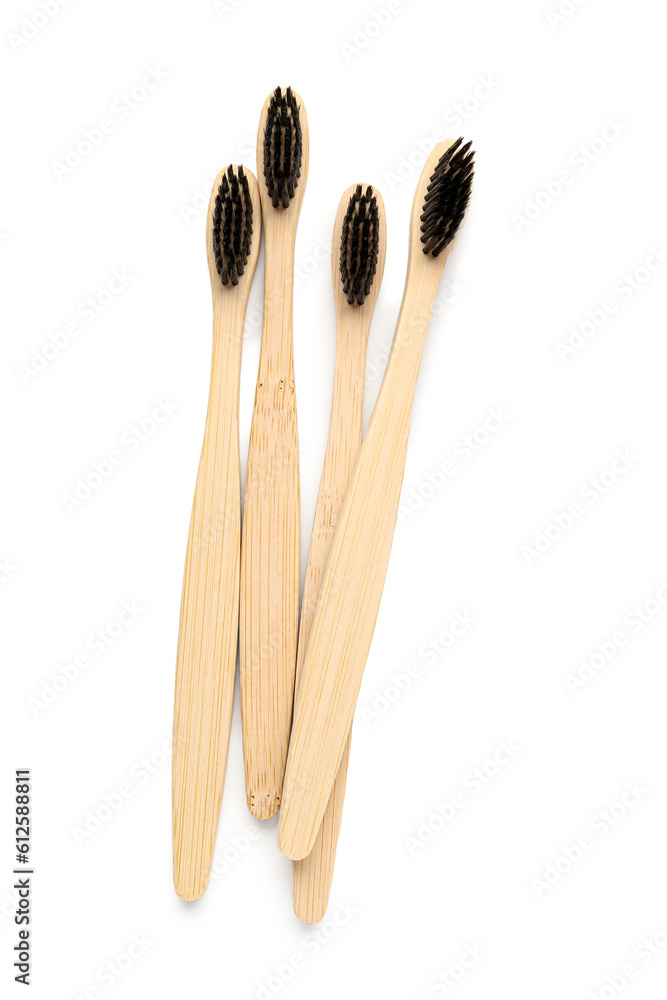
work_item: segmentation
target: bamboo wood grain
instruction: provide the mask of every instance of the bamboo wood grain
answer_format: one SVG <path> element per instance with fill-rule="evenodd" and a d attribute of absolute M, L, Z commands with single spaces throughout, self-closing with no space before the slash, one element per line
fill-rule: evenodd
<path fill-rule="evenodd" d="M 412 207 L 409 258 L 403 301 L 382 385 L 352 476 L 330 552 L 311 629 L 293 727 L 286 772 L 278 840 L 281 851 L 294 860 L 304 858 L 312 850 L 343 755 L 376 622 L 395 527 L 405 463 L 412 404 L 422 350 L 434 300 L 453 242 L 436 258 L 423 254 L 420 243 L 420 217 L 428 183 L 438 161 L 451 143 L 446 141 L 432 150 L 419 182 Z"/>
<path fill-rule="evenodd" d="M 302 605 L 297 657 L 296 700 L 298 696 L 307 645 L 325 565 L 347 487 L 361 443 L 366 354 L 371 321 L 383 275 L 386 252 L 386 220 L 383 200 L 378 191 L 373 189 L 378 203 L 379 233 L 377 269 L 369 295 L 361 306 L 348 304 L 340 276 L 340 255 L 343 220 L 356 185 L 352 185 L 342 195 L 335 221 L 332 240 L 332 272 L 337 324 L 336 358 L 333 396 L 329 432 L 314 519 Z M 351 735 L 347 738 L 330 797 L 313 847 L 308 856 L 293 863 L 293 896 L 295 913 L 303 921 L 312 923 L 320 921 L 326 912 L 334 870 L 336 851 L 341 826 Z"/>
<path fill-rule="evenodd" d="M 249 446 L 242 535 L 240 623 L 240 664 L 242 720 L 247 802 L 251 813 L 259 819 L 270 818 L 279 809 L 292 715 L 297 641 L 300 568 L 300 525 L 298 439 L 292 342 L 292 308 L 295 235 L 308 172 L 308 127 L 303 103 L 297 93 L 304 146 L 301 173 L 294 195 L 287 208 L 273 208 L 263 176 L 263 144 L 267 112 L 271 97 L 267 98 L 260 118 L 257 153 L 265 237 L 265 283 L 262 340 Z"/>
<path fill-rule="evenodd" d="M 246 170 L 253 207 L 253 233 L 247 265 L 237 286 L 223 286 L 217 272 L 212 247 L 212 220 L 214 199 L 225 171 L 217 176 L 210 201 L 206 234 L 208 262 L 213 300 L 213 346 L 209 401 L 188 537 L 177 654 L 172 775 L 172 805 L 174 882 L 177 894 L 188 901 L 200 898 L 208 883 L 216 836 L 226 768 L 234 693 L 238 628 L 240 535 L 240 477 L 238 411 L 241 353 L 244 322 L 249 292 L 257 262 L 261 231 L 260 204 L 257 183 L 252 174 Z"/>

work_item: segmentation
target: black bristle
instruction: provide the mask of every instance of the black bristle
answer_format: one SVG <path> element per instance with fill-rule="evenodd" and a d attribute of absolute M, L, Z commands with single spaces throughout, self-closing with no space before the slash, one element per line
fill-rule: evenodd
<path fill-rule="evenodd" d="M 242 167 L 235 168 L 230 165 L 224 173 L 214 203 L 212 230 L 213 253 L 217 271 L 224 286 L 230 284 L 235 287 L 244 271 L 251 245 L 253 218 L 252 203 L 248 181 Z"/>
<path fill-rule="evenodd" d="M 350 305 L 362 305 L 369 293 L 377 268 L 379 240 L 379 215 L 377 201 L 372 187 L 368 186 L 364 193 L 361 185 L 357 185 L 349 203 L 342 225 L 340 260 L 340 272 L 344 292 Z"/>
<path fill-rule="evenodd" d="M 279 86 L 273 94 L 268 108 L 264 136 L 263 152 L 264 156 L 264 176 L 273 208 L 288 208 L 296 189 L 301 172 L 302 154 L 302 132 L 298 104 L 289 86 L 284 96 Z"/>
<path fill-rule="evenodd" d="M 466 212 L 470 196 L 474 169 L 474 153 L 470 150 L 471 142 L 462 145 L 464 139 L 460 138 L 444 152 L 431 176 L 424 202 L 420 228 L 423 253 L 437 257 L 454 239 Z"/>

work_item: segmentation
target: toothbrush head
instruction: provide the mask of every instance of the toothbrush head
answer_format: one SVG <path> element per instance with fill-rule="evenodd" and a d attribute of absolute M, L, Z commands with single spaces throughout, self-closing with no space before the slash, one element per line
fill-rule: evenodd
<path fill-rule="evenodd" d="M 459 138 L 443 152 L 431 176 L 423 202 L 420 232 L 423 253 L 436 257 L 453 241 L 466 213 L 470 196 L 474 169 L 474 152 L 470 149 L 471 141 L 462 146 L 463 139 Z"/>
<path fill-rule="evenodd" d="M 267 108 L 263 139 L 263 166 L 265 182 L 273 208 L 288 208 L 297 188 L 302 171 L 303 153 L 303 132 L 301 118 L 301 107 L 289 86 L 284 93 L 279 86 L 271 96 Z"/>
<path fill-rule="evenodd" d="M 216 269 L 223 286 L 236 286 L 245 269 L 251 248 L 253 229 L 253 205 L 248 179 L 243 167 L 230 165 L 224 172 L 214 200 L 212 224 L 212 246 Z"/>
<path fill-rule="evenodd" d="M 340 276 L 349 305 L 362 305 L 369 293 L 377 270 L 380 233 L 380 221 L 377 198 L 371 186 L 358 184 L 350 198 L 347 210 L 343 220 L 340 249 Z"/>

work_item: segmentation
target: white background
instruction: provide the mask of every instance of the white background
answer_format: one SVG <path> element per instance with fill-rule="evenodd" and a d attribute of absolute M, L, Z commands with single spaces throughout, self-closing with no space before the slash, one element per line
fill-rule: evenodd
<path fill-rule="evenodd" d="M 666 248 L 663 27 L 655 3 L 582 0 L 558 21 L 557 2 L 404 0 L 380 28 L 372 17 L 389 3 L 238 0 L 193 3 L 72 0 L 45 21 L 35 0 L 7 0 L 2 8 L 1 306 L 2 508 L 0 609 L 3 637 L 0 974 L 12 996 L 24 990 L 11 982 L 13 829 L 10 798 L 15 767 L 34 769 L 33 997 L 261 997 L 516 998 L 663 997 L 667 982 L 665 653 L 667 580 L 664 297 Z M 423 146 L 434 131 L 473 138 L 478 161 L 470 210 L 450 263 L 427 341 L 415 404 L 400 520 L 357 717 L 344 820 L 323 946 L 291 912 L 291 866 L 275 847 L 276 820 L 261 825 L 246 812 L 237 703 L 217 850 L 219 875 L 196 905 L 180 902 L 172 889 L 169 740 L 183 560 L 208 391 L 212 321 L 203 229 L 212 176 L 230 160 L 255 168 L 255 135 L 262 102 L 277 84 L 294 86 L 304 99 L 311 127 L 310 173 L 297 240 L 294 333 L 301 458 L 303 574 L 328 425 L 334 361 L 334 311 L 328 251 L 337 200 L 350 182 L 373 182 L 384 195 L 388 220 L 388 261 L 370 339 L 366 419 L 371 411 L 402 296 L 410 209 Z M 258 359 L 264 258 L 255 279 L 243 356 L 241 430 L 243 472 Z M 124 463 L 69 514 L 62 497 L 123 441 Z M 101 656 L 86 643 L 132 600 L 143 610 Z M 566 680 L 620 631 L 627 641 L 573 694 Z M 100 145 L 65 173 L 56 166 L 105 117 L 113 123 Z M 457 611 L 476 621 L 444 654 L 427 658 L 423 646 L 448 629 Z M 103 292 L 115 268 L 133 277 L 90 323 L 79 304 Z M 469 773 L 491 759 L 502 739 L 520 748 L 477 792 Z M 135 451 L 127 442 L 161 399 L 177 408 Z M 85 652 L 90 662 L 48 705 L 37 706 L 63 667 Z M 466 802 L 418 848 L 412 842 L 458 791 Z M 119 109 L 150 68 L 164 78 L 130 112 Z M 72 321 L 79 332 L 36 373 L 37 355 Z M 119 979 L 106 966 L 123 960 L 134 933 L 151 941 Z M 642 789 L 609 828 L 600 812 L 619 802 L 628 781 Z M 606 489 L 592 485 L 620 450 L 630 457 Z M 581 345 L 564 360 L 557 351 L 590 312 Z M 422 672 L 396 701 L 393 680 L 412 664 Z M 450 988 L 466 945 L 484 955 Z M 479 430 L 494 406 L 509 415 L 495 433 Z M 103 805 L 123 784 L 132 793 L 110 817 Z M 562 853 L 584 835 L 590 847 L 575 864 Z M 575 502 L 581 514 L 561 531 L 552 520 Z M 83 842 L 79 831 L 97 810 L 107 818 Z M 276 977 L 295 954 L 301 966 L 284 986 Z M 467 461 L 463 436 L 474 433 L 483 446 Z M 543 555 L 527 552 L 550 524 Z M 457 472 L 434 476 L 449 460 Z"/>

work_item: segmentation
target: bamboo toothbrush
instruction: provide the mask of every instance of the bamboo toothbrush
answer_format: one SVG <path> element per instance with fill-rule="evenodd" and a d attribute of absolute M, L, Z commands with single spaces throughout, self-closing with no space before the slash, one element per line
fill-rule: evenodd
<path fill-rule="evenodd" d="M 382 280 L 386 251 L 386 225 L 382 196 L 370 186 L 353 185 L 342 195 L 334 226 L 332 244 L 332 267 L 337 323 L 337 339 L 333 397 L 329 433 L 314 520 L 302 606 L 298 645 L 296 683 L 297 696 L 313 615 L 329 549 L 352 470 L 361 442 L 363 399 L 367 342 L 373 312 Z M 308 856 L 293 865 L 294 912 L 303 921 L 316 922 L 322 919 L 327 907 L 342 816 L 350 742 L 348 737 L 332 790 L 314 846 Z"/>
<path fill-rule="evenodd" d="M 271 818 L 279 808 L 291 725 L 297 642 L 300 560 L 300 531 L 298 442 L 292 343 L 292 298 L 296 228 L 307 179 L 309 143 L 306 113 L 298 93 L 277 88 L 265 103 L 260 119 L 257 153 L 264 224 L 265 252 L 265 284 L 262 341 L 249 447 L 242 538 L 240 626 L 240 670 L 243 740 L 248 808 L 259 819 Z"/>
<path fill-rule="evenodd" d="M 188 538 L 176 669 L 172 785 L 174 883 L 178 895 L 190 901 L 199 898 L 207 886 L 214 849 L 227 760 L 234 691 L 238 627 L 240 536 L 240 477 L 238 412 L 241 352 L 245 312 L 258 257 L 261 228 L 259 190 L 254 175 L 240 166 L 230 166 L 217 175 L 210 200 L 206 234 L 208 263 L 213 299 L 213 350 L 209 402 Z"/>
<path fill-rule="evenodd" d="M 290 743 L 279 829 L 279 847 L 292 860 L 304 858 L 312 850 L 345 748 L 380 603 L 399 503 L 416 379 L 433 302 L 456 235 L 467 208 L 473 175 L 473 153 L 460 141 L 439 143 L 429 156 L 414 197 L 411 218 L 409 259 L 402 305 L 381 389 L 354 469 L 328 559 L 310 634 Z"/>

